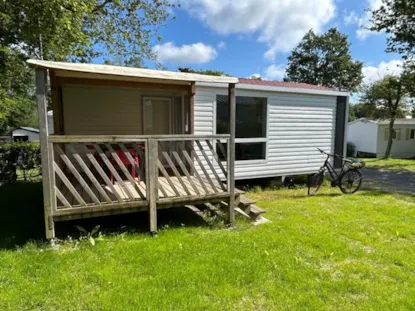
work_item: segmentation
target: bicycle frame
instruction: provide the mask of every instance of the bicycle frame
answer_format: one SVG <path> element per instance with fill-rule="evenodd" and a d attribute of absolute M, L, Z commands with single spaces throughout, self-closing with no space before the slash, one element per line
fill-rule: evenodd
<path fill-rule="evenodd" d="M 331 181 L 336 183 L 336 187 L 338 185 L 340 177 L 345 171 L 344 167 L 344 163 L 339 174 L 337 174 L 334 168 L 331 164 L 329 160 L 331 156 L 329 155 L 327 155 L 326 159 L 323 165 L 322 167 L 321 165 L 320 171 L 326 172 L 325 171 L 327 170 L 330 176 Z"/>

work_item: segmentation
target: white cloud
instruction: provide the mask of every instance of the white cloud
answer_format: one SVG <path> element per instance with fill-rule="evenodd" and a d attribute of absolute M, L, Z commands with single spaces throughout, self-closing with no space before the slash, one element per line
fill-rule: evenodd
<path fill-rule="evenodd" d="M 377 32 L 371 31 L 367 29 L 372 25 L 371 21 L 372 15 L 372 11 L 376 10 L 380 8 L 382 4 L 382 0 L 366 0 L 365 5 L 366 9 L 360 16 L 354 11 L 347 13 L 344 18 L 344 23 L 347 25 L 357 25 L 358 29 L 356 31 L 356 35 L 359 40 L 365 40 L 368 36 L 373 35 L 380 34 Z"/>
<path fill-rule="evenodd" d="M 250 76 L 246 78 L 257 79 L 262 78 L 261 74 L 257 73 L 255 73 Z"/>
<path fill-rule="evenodd" d="M 214 47 L 205 44 L 200 42 L 188 45 L 177 46 L 172 42 L 167 42 L 160 45 L 153 46 L 153 51 L 157 53 L 157 58 L 159 62 L 164 63 L 170 63 L 176 65 L 203 64 L 211 61 L 217 57 L 217 52 Z"/>
<path fill-rule="evenodd" d="M 403 62 L 400 60 L 391 60 L 393 61 L 386 62 L 382 62 L 377 66 L 364 66 L 362 70 L 364 77 L 363 82 L 366 84 L 370 84 L 385 77 L 385 75 L 398 75 L 403 71 L 402 66 Z"/>
<path fill-rule="evenodd" d="M 346 11 L 344 18 L 344 22 L 346 26 L 357 24 L 359 23 L 359 17 L 356 13 L 355 11 L 352 11 L 348 13 Z"/>
<path fill-rule="evenodd" d="M 286 68 L 285 70 L 285 66 L 272 64 L 265 70 L 265 73 L 264 78 L 267 80 L 282 80 L 285 74 Z"/>
<path fill-rule="evenodd" d="M 273 60 L 277 52 L 289 52 L 302 38 L 306 32 L 312 28 L 317 32 L 321 31 L 325 25 L 335 17 L 335 5 L 334 0 L 298 0 L 294 1 L 280 0 L 246 0 L 242 1 L 218 0 L 180 0 L 181 5 L 193 15 L 201 20 L 217 33 L 224 35 L 233 34 L 245 35 L 250 34 L 257 36 L 257 40 L 267 44 L 268 48 L 265 54 L 266 59 Z"/>
<path fill-rule="evenodd" d="M 226 43 L 223 41 L 222 41 L 218 43 L 217 46 L 218 49 L 226 49 Z"/>

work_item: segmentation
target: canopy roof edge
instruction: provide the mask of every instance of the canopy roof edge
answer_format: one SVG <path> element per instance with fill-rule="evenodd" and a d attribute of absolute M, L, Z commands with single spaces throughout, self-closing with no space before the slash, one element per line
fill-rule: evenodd
<path fill-rule="evenodd" d="M 138 80 L 142 79 L 160 81 L 162 80 L 166 82 L 170 81 L 178 83 L 182 82 L 189 83 L 197 82 L 214 83 L 221 83 L 236 84 L 239 82 L 238 78 L 221 76 L 212 76 L 190 73 L 177 72 L 138 68 L 127 67 L 107 65 L 63 62 L 47 61 L 34 59 L 30 59 L 26 62 L 32 67 L 37 68 L 54 70 L 58 72 L 71 72 L 71 76 L 76 77 L 77 73 L 81 75 L 90 74 L 103 76 L 107 79 L 113 78 L 119 80 L 123 78 L 135 78 Z"/>

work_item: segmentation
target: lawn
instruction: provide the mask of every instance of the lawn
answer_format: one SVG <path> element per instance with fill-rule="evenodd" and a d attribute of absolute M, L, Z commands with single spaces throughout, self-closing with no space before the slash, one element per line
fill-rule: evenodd
<path fill-rule="evenodd" d="M 376 168 L 381 170 L 390 171 L 402 171 L 415 172 L 415 159 L 380 159 L 369 158 L 365 159 L 361 159 L 366 162 L 366 166 L 372 168 Z"/>
<path fill-rule="evenodd" d="M 415 310 L 415 197 L 363 191 L 351 196 L 341 195 L 338 189 L 325 188 L 317 197 L 307 197 L 305 189 L 253 192 L 248 195 L 257 200 L 259 206 L 267 210 L 266 216 L 273 222 L 254 227 L 240 219 L 232 231 L 219 225 L 212 228 L 196 222 L 197 218 L 176 216 L 174 221 L 167 220 L 173 215 L 172 210 L 161 214 L 161 230 L 155 239 L 145 233 L 130 232 L 125 228 L 117 229 L 126 233 L 116 235 L 109 233 L 93 247 L 87 243 L 68 240 L 56 250 L 39 242 L 27 244 L 17 249 L 10 248 L 10 239 L 0 251 L 0 310 L 243 310 Z M 32 202 L 32 213 L 25 223 L 39 222 L 37 214 L 39 196 L 35 190 L 23 198 L 17 198 L 19 205 L 30 207 L 24 202 Z M 112 220 L 129 225 L 135 220 L 146 222 L 147 214 L 138 214 Z M 27 228 L 19 224 L 24 236 L 15 241 L 20 242 L 30 234 L 37 235 L 42 228 Z M 0 187 L 0 216 L 8 216 L 4 203 L 13 201 L 4 197 Z M 99 219 L 81 224 L 90 229 L 98 222 L 107 228 L 108 220 Z M 76 222 L 57 227 L 65 236 Z M 9 223 L 7 229 L 15 234 L 20 232 Z M 12 212 L 23 217 L 23 207 Z M 78 235 L 72 231 L 73 238 Z M 12 192 L 11 188 L 3 191 Z"/>

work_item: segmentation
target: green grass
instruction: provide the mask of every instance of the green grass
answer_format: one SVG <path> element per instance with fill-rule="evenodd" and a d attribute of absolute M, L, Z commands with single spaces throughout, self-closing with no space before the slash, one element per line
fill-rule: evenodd
<path fill-rule="evenodd" d="M 176 220 L 165 226 L 172 214 L 160 212 L 164 228 L 155 239 L 143 233 L 108 234 L 92 248 L 85 240 L 80 243 L 68 240 L 56 250 L 41 243 L 30 243 L 18 249 L 6 248 L 0 251 L 0 310 L 415 310 L 415 197 L 363 191 L 351 196 L 341 195 L 338 189 L 325 188 L 315 197 L 305 197 L 306 189 L 267 191 L 256 190 L 248 195 L 257 200 L 259 206 L 267 210 L 266 216 L 273 222 L 256 227 L 239 220 L 235 229 L 212 228 L 195 223 L 191 217 L 182 218 L 176 213 Z M 35 210 L 40 195 L 32 190 L 32 198 L 19 199 L 20 204 L 31 201 Z M 0 216 L 7 215 L 3 193 L 0 187 Z M 146 213 L 129 216 L 120 222 L 147 219 Z M 40 222 L 33 214 L 23 222 Z M 90 228 L 104 219 L 82 224 Z"/>
<path fill-rule="evenodd" d="M 382 170 L 391 171 L 402 171 L 415 172 L 415 159 L 380 159 L 369 158 L 365 159 L 361 159 L 366 162 L 366 166 L 368 167 L 375 168 Z"/>

